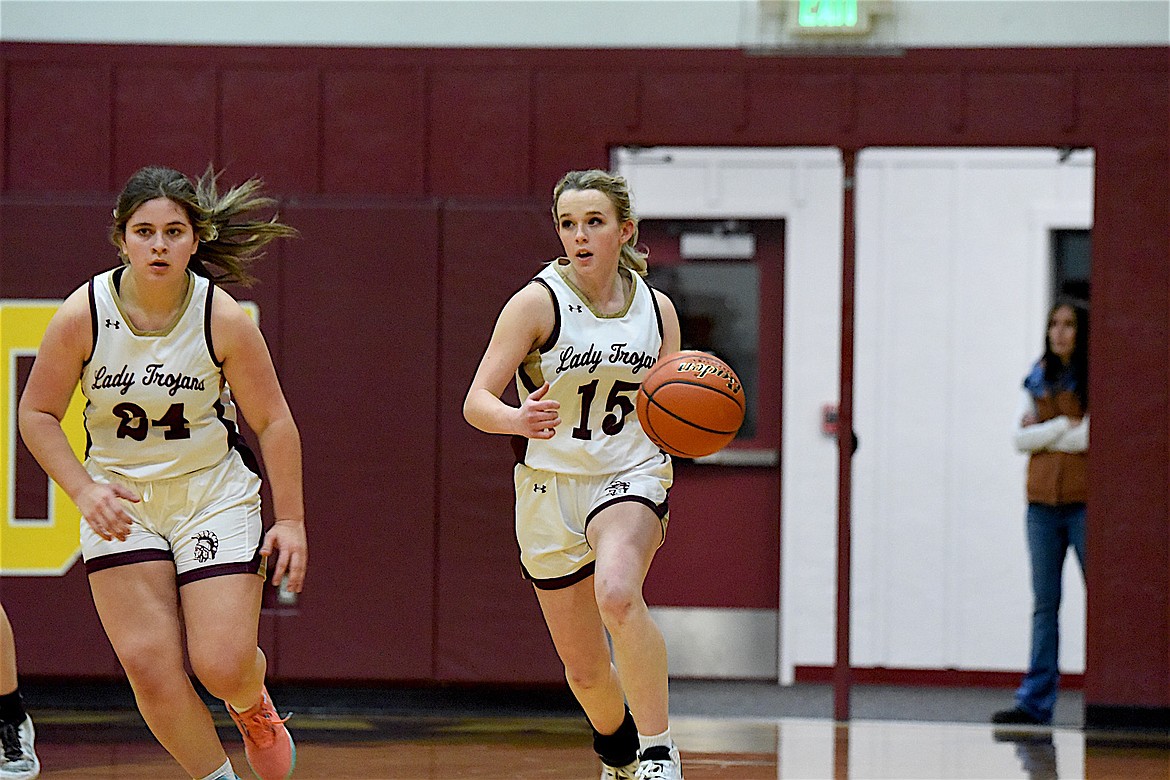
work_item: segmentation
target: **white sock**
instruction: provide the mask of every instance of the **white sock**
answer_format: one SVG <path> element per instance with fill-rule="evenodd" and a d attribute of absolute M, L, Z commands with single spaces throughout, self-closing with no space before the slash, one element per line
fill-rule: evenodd
<path fill-rule="evenodd" d="M 647 748 L 660 746 L 670 748 L 672 745 L 669 726 L 665 731 L 660 734 L 652 736 L 647 736 L 639 733 L 638 736 L 640 747 L 640 752 L 644 752 Z"/>
<path fill-rule="evenodd" d="M 194 780 L 237 780 L 237 776 L 234 771 L 229 758 L 223 765 L 212 772 L 204 778 L 197 778 Z"/>

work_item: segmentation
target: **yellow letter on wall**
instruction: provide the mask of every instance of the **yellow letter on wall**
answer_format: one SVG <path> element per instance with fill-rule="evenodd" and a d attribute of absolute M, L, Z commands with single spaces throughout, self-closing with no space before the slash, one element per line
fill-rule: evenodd
<path fill-rule="evenodd" d="M 47 517 L 16 518 L 16 456 L 19 433 L 17 427 L 17 407 L 20 389 L 17 385 L 17 359 L 35 355 L 50 319 L 62 302 L 46 300 L 0 300 L 0 473 L 4 478 L 4 486 L 0 493 L 0 575 L 43 576 L 59 576 L 65 574 L 80 557 L 79 525 L 80 512 L 63 490 L 49 481 Z M 84 399 L 78 387 L 62 423 L 66 437 L 79 457 L 83 456 L 86 438 L 83 417 Z M 37 468 L 33 474 L 23 474 L 21 478 L 49 478 Z"/>

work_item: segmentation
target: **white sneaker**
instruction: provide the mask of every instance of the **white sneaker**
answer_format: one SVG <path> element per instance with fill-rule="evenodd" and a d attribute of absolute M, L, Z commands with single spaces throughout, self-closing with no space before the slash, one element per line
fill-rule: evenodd
<path fill-rule="evenodd" d="M 627 765 L 619 767 L 610 766 L 602 762 L 601 780 L 636 780 L 636 774 L 640 763 L 636 760 Z"/>
<path fill-rule="evenodd" d="M 641 755 L 641 759 L 634 780 L 683 780 L 680 755 L 677 747 L 672 744 L 671 748 L 659 747 L 647 748 Z"/>
<path fill-rule="evenodd" d="M 18 726 L 7 724 L 0 726 L 0 780 L 31 780 L 40 774 L 40 763 L 34 751 L 35 731 L 31 718 L 26 715 L 24 721 Z"/>

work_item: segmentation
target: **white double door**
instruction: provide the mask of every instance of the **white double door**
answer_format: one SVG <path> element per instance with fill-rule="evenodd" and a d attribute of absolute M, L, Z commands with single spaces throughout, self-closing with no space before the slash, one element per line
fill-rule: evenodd
<path fill-rule="evenodd" d="M 860 443 L 853 465 L 852 665 L 908 669 L 1022 670 L 1028 662 L 1031 604 L 1024 526 L 1024 457 L 1012 450 L 1011 433 L 1022 378 L 1043 347 L 1045 317 L 1053 295 L 1052 231 L 1092 227 L 1093 152 L 1063 155 L 1052 149 L 869 149 L 858 153 L 856 171 L 855 427 Z M 823 409 L 837 401 L 840 354 L 843 170 L 840 152 L 835 149 L 658 148 L 614 151 L 614 167 L 629 179 L 641 218 L 768 218 L 785 220 L 783 345 L 760 344 L 760 352 L 782 355 L 781 540 L 780 603 L 775 644 L 758 649 L 776 662 L 775 680 L 791 682 L 797 666 L 830 667 L 834 658 L 837 498 L 836 442 L 821 431 Z M 1061 666 L 1068 673 L 1084 667 L 1084 588 L 1072 556 L 1066 566 L 1061 625 Z M 686 660 L 688 647 L 670 647 L 692 676 L 708 676 Z"/>

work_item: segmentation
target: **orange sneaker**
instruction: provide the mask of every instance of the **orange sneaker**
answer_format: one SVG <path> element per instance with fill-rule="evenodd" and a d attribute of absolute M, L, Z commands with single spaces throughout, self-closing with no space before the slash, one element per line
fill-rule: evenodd
<path fill-rule="evenodd" d="M 263 688 L 261 702 L 243 713 L 238 713 L 228 704 L 227 711 L 243 736 L 246 757 L 255 775 L 262 780 L 285 780 L 291 776 L 296 760 L 295 745 L 290 734 L 283 724 L 288 718 L 281 719 L 275 709 L 267 691 Z"/>

